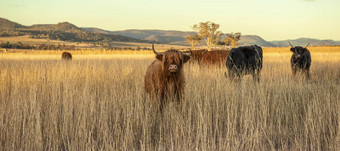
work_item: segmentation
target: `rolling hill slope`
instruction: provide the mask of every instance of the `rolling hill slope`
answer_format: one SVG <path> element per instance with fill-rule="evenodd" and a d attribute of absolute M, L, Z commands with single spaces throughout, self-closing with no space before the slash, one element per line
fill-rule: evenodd
<path fill-rule="evenodd" d="M 241 37 L 241 38 L 239 42 L 240 45 L 251 45 L 255 44 L 261 46 L 270 47 L 274 47 L 277 45 L 274 45 L 274 44 L 264 40 L 264 39 L 259 36 L 255 35 L 244 35 L 242 36 Z"/>
<path fill-rule="evenodd" d="M 139 39 L 147 40 L 156 41 L 160 43 L 169 44 L 177 44 L 181 43 L 185 45 L 187 44 L 185 41 L 185 37 L 191 35 L 195 34 L 195 32 L 176 31 L 170 30 L 126 30 L 122 31 L 114 31 L 113 33 L 119 34 L 122 35 L 134 38 Z"/>
<path fill-rule="evenodd" d="M 29 26 L 24 26 L 14 22 L 8 20 L 0 17 L 0 36 L 19 36 L 28 35 L 33 38 L 39 38 L 56 40 L 76 42 L 108 42 L 112 41 L 129 42 L 149 42 L 149 41 L 123 36 L 118 34 L 110 33 L 103 33 L 93 32 L 87 31 L 72 24 L 67 22 L 63 22 L 56 24 L 40 24 Z"/>
<path fill-rule="evenodd" d="M 196 34 L 196 32 L 175 31 L 171 30 L 141 30 L 133 29 L 135 30 L 113 31 L 105 31 L 111 33 L 115 33 L 133 38 L 146 40 L 155 41 L 166 44 L 187 45 L 189 44 L 185 41 L 185 37 L 191 35 Z M 302 38 L 289 40 L 271 41 L 267 41 L 257 35 L 242 35 L 240 41 L 239 40 L 240 45 L 250 45 L 254 44 L 265 47 L 284 47 L 289 46 L 288 41 L 295 45 L 299 45 L 303 46 L 307 44 L 309 41 L 311 46 L 328 45 L 340 45 L 340 41 L 328 40 L 321 40 L 309 38 Z"/>
<path fill-rule="evenodd" d="M 287 42 L 291 42 L 293 44 L 291 45 L 298 46 L 306 46 L 310 41 L 310 45 L 314 46 L 331 45 L 340 45 L 340 41 L 328 40 L 321 40 L 309 38 L 298 38 L 300 39 L 290 40 L 274 41 L 269 41 L 273 44 L 277 46 L 289 46 L 289 43 Z"/>

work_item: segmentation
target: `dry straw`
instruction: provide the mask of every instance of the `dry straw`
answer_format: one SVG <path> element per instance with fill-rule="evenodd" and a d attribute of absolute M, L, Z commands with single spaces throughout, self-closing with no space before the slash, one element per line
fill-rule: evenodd
<path fill-rule="evenodd" d="M 339 53 L 315 50 L 311 49 L 312 56 L 311 81 L 305 81 L 300 75 L 292 79 L 289 61 L 289 50 L 279 49 L 286 52 L 277 52 L 275 48 L 265 48 L 264 53 L 264 65 L 260 84 L 253 83 L 250 76 L 244 76 L 242 83 L 233 83 L 224 78 L 225 67 L 219 68 L 202 68 L 195 64 L 188 64 L 184 67 L 186 82 L 184 100 L 180 109 L 171 103 L 166 107 L 165 112 L 161 115 L 154 110 L 143 88 L 143 79 L 147 66 L 154 60 L 154 55 L 87 55 L 75 54 L 71 62 L 64 62 L 60 60 L 60 55 L 29 55 L 9 54 L 0 56 L 0 149 L 5 150 L 340 150 L 340 136 L 339 132 L 340 102 L 340 60 Z"/>

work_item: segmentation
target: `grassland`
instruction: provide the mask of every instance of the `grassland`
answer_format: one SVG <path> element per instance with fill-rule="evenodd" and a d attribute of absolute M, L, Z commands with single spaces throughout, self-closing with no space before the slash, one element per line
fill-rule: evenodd
<path fill-rule="evenodd" d="M 75 52 L 72 62 L 61 62 L 61 52 L 29 54 L 0 54 L 0 150 L 340 150 L 340 119 L 340 48 L 311 48 L 312 59 L 311 80 L 306 81 L 300 76 L 292 78 L 289 62 L 290 54 L 288 48 L 268 48 L 264 50 L 264 65 L 260 84 L 253 84 L 251 76 L 244 76 L 242 83 L 233 83 L 224 78 L 225 68 L 202 68 L 195 64 L 186 64 L 184 69 L 186 78 L 185 97 L 181 108 L 176 108 L 174 104 L 169 103 L 162 115 L 157 113 L 153 108 L 143 89 L 144 75 L 147 67 L 154 59 L 154 55 L 141 53 L 117 55 L 109 53 L 97 54 Z"/>

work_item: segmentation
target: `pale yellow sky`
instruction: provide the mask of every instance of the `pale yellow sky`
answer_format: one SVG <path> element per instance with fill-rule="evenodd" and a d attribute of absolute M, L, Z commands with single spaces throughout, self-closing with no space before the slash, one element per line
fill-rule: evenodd
<path fill-rule="evenodd" d="M 95 0 L 32 0 L 28 1 L 20 0 L 0 0 L 0 17 L 25 25 L 40 24 L 52 24 L 67 21 L 81 27 L 95 27 L 107 30 L 146 29 L 177 30 L 188 31 L 192 31 L 192 26 L 200 22 L 211 21 L 220 24 L 220 30 L 225 33 L 234 32 L 240 32 L 245 35 L 258 35 L 267 40 L 277 40 L 294 39 L 304 37 L 322 39 L 329 39 L 340 40 L 340 0 L 209 0 L 135 0 Z"/>

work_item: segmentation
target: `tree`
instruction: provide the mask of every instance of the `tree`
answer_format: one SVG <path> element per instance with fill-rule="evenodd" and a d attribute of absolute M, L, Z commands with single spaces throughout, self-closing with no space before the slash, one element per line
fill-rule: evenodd
<path fill-rule="evenodd" d="M 188 36 L 187 35 L 186 40 L 190 45 L 191 43 L 191 48 L 194 49 L 195 47 L 195 45 L 199 44 L 202 38 L 200 37 L 202 36 L 196 35 L 190 35 L 192 36 Z"/>
<path fill-rule="evenodd" d="M 230 46 L 232 42 L 231 38 L 228 38 L 227 34 L 228 35 L 227 33 L 226 35 L 218 44 L 218 45 L 223 47 Z"/>
<path fill-rule="evenodd" d="M 224 47 L 229 45 L 224 41 L 222 40 L 223 41 L 219 41 L 217 44 L 217 45 L 222 47 L 224 49 L 226 48 Z"/>
<path fill-rule="evenodd" d="M 199 24 L 195 24 L 193 27 L 193 28 L 198 34 L 206 43 L 208 48 L 208 51 L 210 51 L 213 46 L 216 46 L 216 39 L 219 39 L 222 34 L 222 32 L 218 30 L 220 26 L 219 24 L 216 24 L 212 22 L 207 21 L 209 22 L 200 22 Z"/>
<path fill-rule="evenodd" d="M 241 33 L 239 32 L 235 33 L 234 35 L 234 33 L 226 34 L 226 37 L 222 40 L 225 44 L 226 45 L 231 45 L 233 47 L 237 47 L 239 45 L 238 42 L 239 41 L 241 37 Z"/>
<path fill-rule="evenodd" d="M 221 36 L 224 34 L 221 33 L 220 35 L 216 36 L 213 42 L 213 46 L 216 50 L 216 46 L 218 46 L 224 43 L 221 42 Z"/>

